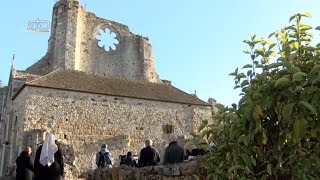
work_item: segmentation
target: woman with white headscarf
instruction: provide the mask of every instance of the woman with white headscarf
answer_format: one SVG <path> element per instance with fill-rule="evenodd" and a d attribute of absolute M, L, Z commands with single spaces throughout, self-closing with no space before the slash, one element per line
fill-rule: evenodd
<path fill-rule="evenodd" d="M 63 156 L 59 148 L 55 143 L 55 138 L 53 134 L 49 133 L 47 133 L 46 138 L 42 145 L 37 149 L 34 165 L 34 170 L 35 180 L 60 180 L 64 170 Z"/>

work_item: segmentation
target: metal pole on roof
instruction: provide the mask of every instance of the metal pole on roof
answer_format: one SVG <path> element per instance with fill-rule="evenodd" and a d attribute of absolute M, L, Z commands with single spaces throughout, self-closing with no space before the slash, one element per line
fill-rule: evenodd
<path fill-rule="evenodd" d="M 14 67 L 15 55 L 16 54 L 13 54 L 12 63 L 12 69 Z"/>

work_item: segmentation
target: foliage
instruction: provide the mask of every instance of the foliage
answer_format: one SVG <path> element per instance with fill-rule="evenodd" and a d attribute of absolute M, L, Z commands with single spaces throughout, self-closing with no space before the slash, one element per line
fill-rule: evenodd
<path fill-rule="evenodd" d="M 218 146 L 210 152 L 204 164 L 210 175 L 210 179 L 320 179 L 320 121 L 319 117 L 320 111 L 320 44 L 312 45 L 313 36 L 310 32 L 313 28 L 301 22 L 302 18 L 310 17 L 309 13 L 302 14 L 298 13 L 289 18 L 291 23 L 295 19 L 295 23 L 270 34 L 268 39 L 262 38 L 258 40 L 254 34 L 249 40 L 243 41 L 249 46 L 249 50 L 244 51 L 253 60 L 242 68 L 248 72 L 240 72 L 238 68 L 230 74 L 235 79 L 235 88 L 241 88 L 241 99 L 230 107 L 218 106 L 218 111 L 214 116 L 216 125 L 209 124 L 205 121 L 196 137 L 205 139 L 208 143 L 213 142 Z M 320 26 L 314 29 L 320 30 Z"/>

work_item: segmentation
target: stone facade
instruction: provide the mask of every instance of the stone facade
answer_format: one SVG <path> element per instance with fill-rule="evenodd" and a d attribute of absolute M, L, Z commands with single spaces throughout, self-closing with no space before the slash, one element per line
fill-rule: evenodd
<path fill-rule="evenodd" d="M 94 160 L 95 154 L 103 143 L 107 143 L 111 152 L 115 159 L 117 165 L 118 155 L 130 150 L 137 154 L 143 146 L 145 138 L 151 138 L 154 142 L 155 146 L 162 154 L 168 142 L 167 136 L 170 135 L 162 128 L 166 125 L 173 125 L 174 131 L 181 139 L 188 138 L 188 132 L 192 132 L 197 124 L 199 124 L 201 120 L 210 118 L 211 114 L 210 107 L 194 106 L 135 99 L 75 92 L 55 90 L 42 88 L 26 87 L 14 101 L 14 113 L 19 122 L 23 122 L 23 124 L 18 123 L 12 130 L 19 136 L 13 135 L 13 147 L 16 151 L 12 154 L 18 154 L 20 147 L 30 144 L 36 148 L 41 141 L 44 131 L 54 133 L 59 141 L 71 148 L 71 152 L 65 151 L 66 157 L 66 163 L 75 167 L 80 174 L 84 173 L 91 169 L 95 168 Z"/>
<path fill-rule="evenodd" d="M 65 0 L 57 2 L 53 9 L 52 27 L 48 50 L 47 54 L 38 62 L 27 69 L 27 72 L 38 74 L 45 74 L 61 67 L 67 69 L 79 70 L 85 72 L 111 77 L 123 77 L 134 80 L 143 80 L 153 82 L 161 82 L 155 70 L 151 44 L 149 43 L 147 38 L 132 33 L 127 26 L 108 20 L 97 17 L 93 14 L 85 11 L 78 1 Z M 113 38 L 119 43 L 114 45 L 116 49 L 107 51 L 103 48 L 99 47 L 96 36 L 101 34 L 101 29 L 104 30 L 107 28 L 117 36 Z"/>
<path fill-rule="evenodd" d="M 88 173 L 88 176 L 84 179 L 89 180 L 129 180 L 127 179 L 134 180 L 192 180 L 199 179 L 204 180 L 208 179 L 205 169 L 201 165 L 198 161 L 189 161 L 191 162 L 182 163 L 174 165 L 168 166 L 156 166 L 152 167 L 136 168 L 128 167 L 124 166 L 120 168 L 106 169 L 97 169 L 92 172 Z"/>
<path fill-rule="evenodd" d="M 159 79 L 153 64 L 152 48 L 147 38 L 131 33 L 127 26 L 97 17 L 93 14 L 85 11 L 78 1 L 71 0 L 61 0 L 56 3 L 53 9 L 52 27 L 47 54 L 37 62 L 24 71 L 17 71 L 12 67 L 7 87 L 0 89 L 0 143 L 0 177 L 5 174 L 6 169 L 13 166 L 16 158 L 25 146 L 29 145 L 33 147 L 34 152 L 42 141 L 47 131 L 55 134 L 65 155 L 67 179 L 75 179 L 83 176 L 90 170 L 95 168 L 94 158 L 102 143 L 107 143 L 117 165 L 118 156 L 130 150 L 137 155 L 143 146 L 145 138 L 151 138 L 154 142 L 155 146 L 162 154 L 167 144 L 170 133 L 176 133 L 179 137 L 179 142 L 183 145 L 191 132 L 195 131 L 203 119 L 212 120 L 212 113 L 214 109 L 214 100 L 207 103 L 172 86 L 170 81 Z M 109 46 L 101 46 L 95 36 L 104 32 L 98 29 L 109 30 L 115 34 L 116 42 Z"/>

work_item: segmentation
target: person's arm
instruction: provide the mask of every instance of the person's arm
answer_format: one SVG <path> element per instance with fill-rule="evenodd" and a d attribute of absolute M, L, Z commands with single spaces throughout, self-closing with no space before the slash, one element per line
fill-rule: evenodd
<path fill-rule="evenodd" d="M 164 155 L 163 164 L 167 164 L 168 160 L 168 148 L 166 148 L 165 151 Z"/>
<path fill-rule="evenodd" d="M 99 161 L 100 155 L 99 151 L 96 155 L 96 165 L 99 166 Z"/>
<path fill-rule="evenodd" d="M 184 160 L 184 149 L 185 148 L 181 147 L 181 151 L 180 155 L 181 153 L 180 157 L 180 161 L 183 162 Z"/>
<path fill-rule="evenodd" d="M 65 174 L 64 173 L 64 162 L 63 155 L 59 147 L 58 146 L 58 151 L 56 152 L 57 154 L 57 161 L 60 167 L 61 175 Z"/>
<path fill-rule="evenodd" d="M 39 161 L 40 160 L 40 156 L 42 147 L 42 145 L 37 149 L 34 162 L 34 179 L 37 180 L 39 178 L 39 174 L 41 171 L 40 167 L 42 166 Z"/>
<path fill-rule="evenodd" d="M 27 168 L 31 170 L 33 173 L 34 171 L 34 163 L 32 161 L 31 157 L 29 157 L 28 160 L 27 164 L 28 162 L 27 167 Z"/>
<path fill-rule="evenodd" d="M 142 150 L 141 150 L 138 163 L 139 163 L 139 167 L 143 167 L 144 159 L 143 155 L 144 157 Z"/>

